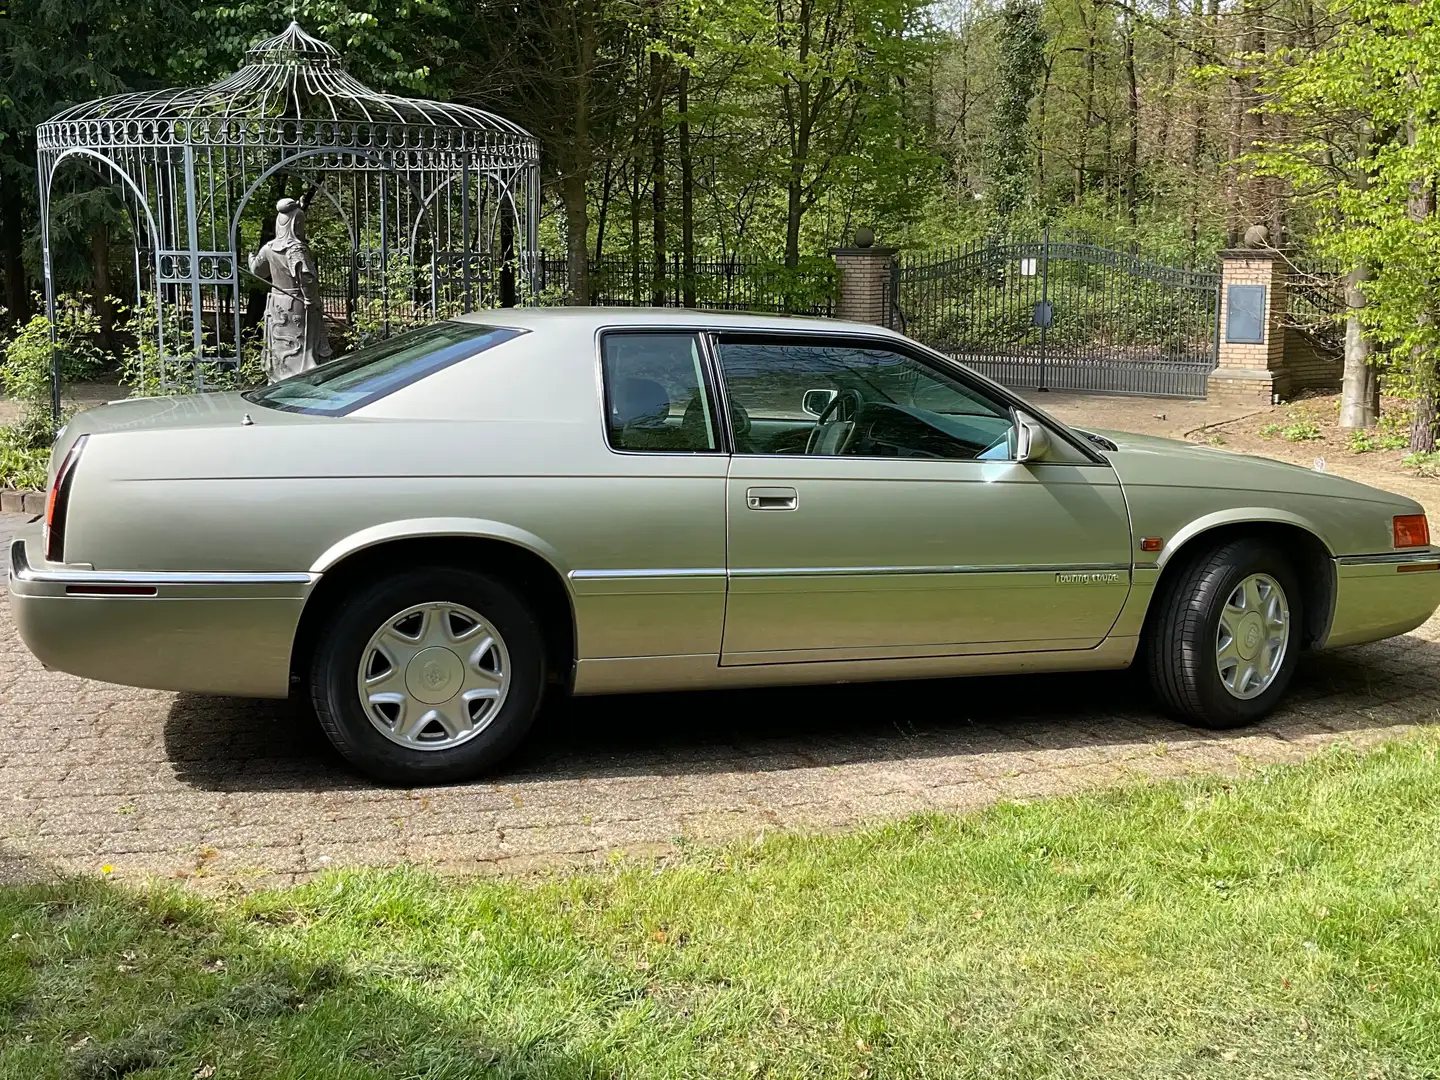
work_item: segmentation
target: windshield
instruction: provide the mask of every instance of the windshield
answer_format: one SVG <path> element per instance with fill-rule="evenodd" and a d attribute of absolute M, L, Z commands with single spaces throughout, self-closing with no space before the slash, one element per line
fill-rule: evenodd
<path fill-rule="evenodd" d="M 522 330 L 448 321 L 410 331 L 362 348 L 303 373 L 243 395 L 251 402 L 278 410 L 319 415 L 344 416 L 433 373 L 523 334 Z"/>

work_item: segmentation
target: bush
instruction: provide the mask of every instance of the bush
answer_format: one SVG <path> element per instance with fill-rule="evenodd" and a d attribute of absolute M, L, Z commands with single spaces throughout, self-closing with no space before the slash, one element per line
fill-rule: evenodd
<path fill-rule="evenodd" d="M 51 322 L 41 313 L 26 322 L 5 345 L 0 367 L 0 389 L 19 406 L 20 415 L 15 422 L 0 428 L 0 488 L 43 489 L 54 428 L 52 412 L 52 369 L 54 353 L 59 353 L 63 383 L 91 379 L 103 368 L 106 358 L 98 343 L 99 319 L 78 297 L 65 295 L 57 299 L 53 346 L 51 339 Z"/>
<path fill-rule="evenodd" d="M 190 378 L 177 379 L 167 382 L 161 378 L 157 336 L 157 320 L 153 298 L 147 297 L 129 316 L 125 326 L 135 339 L 135 347 L 126 351 L 121 358 L 119 382 L 135 397 L 153 397 L 183 395 L 199 392 L 194 376 L 198 367 L 199 380 L 207 392 L 251 389 L 265 384 L 261 338 L 264 330 L 258 326 L 241 340 L 239 368 L 224 368 L 214 363 L 203 363 L 190 369 Z M 173 309 L 167 314 L 166 332 L 167 340 L 187 340 L 189 329 L 180 324 L 180 313 Z M 205 340 L 207 347 L 212 343 L 213 335 L 207 330 Z"/>
<path fill-rule="evenodd" d="M 36 450 L 48 446 L 51 434 L 52 365 L 54 352 L 59 351 L 62 382 L 82 381 L 93 377 L 104 367 L 105 355 L 98 345 L 99 319 L 79 298 L 66 295 L 57 299 L 53 346 L 50 321 L 42 313 L 32 317 L 5 346 L 3 361 L 0 365 L 0 388 L 21 406 L 21 418 L 7 429 L 10 443 Z"/>

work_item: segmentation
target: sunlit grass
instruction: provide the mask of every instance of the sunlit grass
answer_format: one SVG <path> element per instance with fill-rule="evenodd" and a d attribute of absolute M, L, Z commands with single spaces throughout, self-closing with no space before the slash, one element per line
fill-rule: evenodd
<path fill-rule="evenodd" d="M 850 836 L 789 837 L 531 883 L 445 882 L 416 871 L 332 874 L 303 887 L 219 903 L 169 889 L 143 893 L 94 880 L 0 892 L 0 1076 L 58 1077 L 316 1077 L 1037 1077 L 1167 1076 L 1422 1077 L 1440 1072 L 1440 738 L 1427 733 L 1358 757 L 1342 750 L 1239 782 L 1193 781 L 994 809 L 968 817 L 924 817 Z"/>

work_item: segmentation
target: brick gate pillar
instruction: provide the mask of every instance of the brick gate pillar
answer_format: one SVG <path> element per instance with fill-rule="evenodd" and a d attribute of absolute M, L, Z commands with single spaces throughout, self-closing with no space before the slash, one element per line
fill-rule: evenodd
<path fill-rule="evenodd" d="M 890 276 L 897 248 L 874 247 L 874 232 L 866 227 L 857 230 L 854 247 L 830 249 L 838 274 L 838 292 L 834 315 L 839 319 L 888 326 Z"/>
<path fill-rule="evenodd" d="M 1221 253 L 1222 268 L 1219 303 L 1219 339 L 1217 367 L 1208 379 L 1207 396 L 1237 398 L 1268 404 L 1285 396 L 1290 388 L 1285 362 L 1286 316 L 1288 303 L 1287 265 L 1278 249 L 1231 249 Z"/>

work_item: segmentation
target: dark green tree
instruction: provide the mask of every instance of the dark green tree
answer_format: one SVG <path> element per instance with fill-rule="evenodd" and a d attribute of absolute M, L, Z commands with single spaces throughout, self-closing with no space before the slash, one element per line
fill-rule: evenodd
<path fill-rule="evenodd" d="M 1039 0 L 1006 0 L 1001 10 L 997 83 L 997 94 L 986 144 L 986 197 L 993 222 L 1001 223 L 1030 202 L 1035 168 L 1035 144 L 1031 124 L 1031 109 L 1043 71 L 1045 36 L 1042 26 L 1042 9 Z"/>

